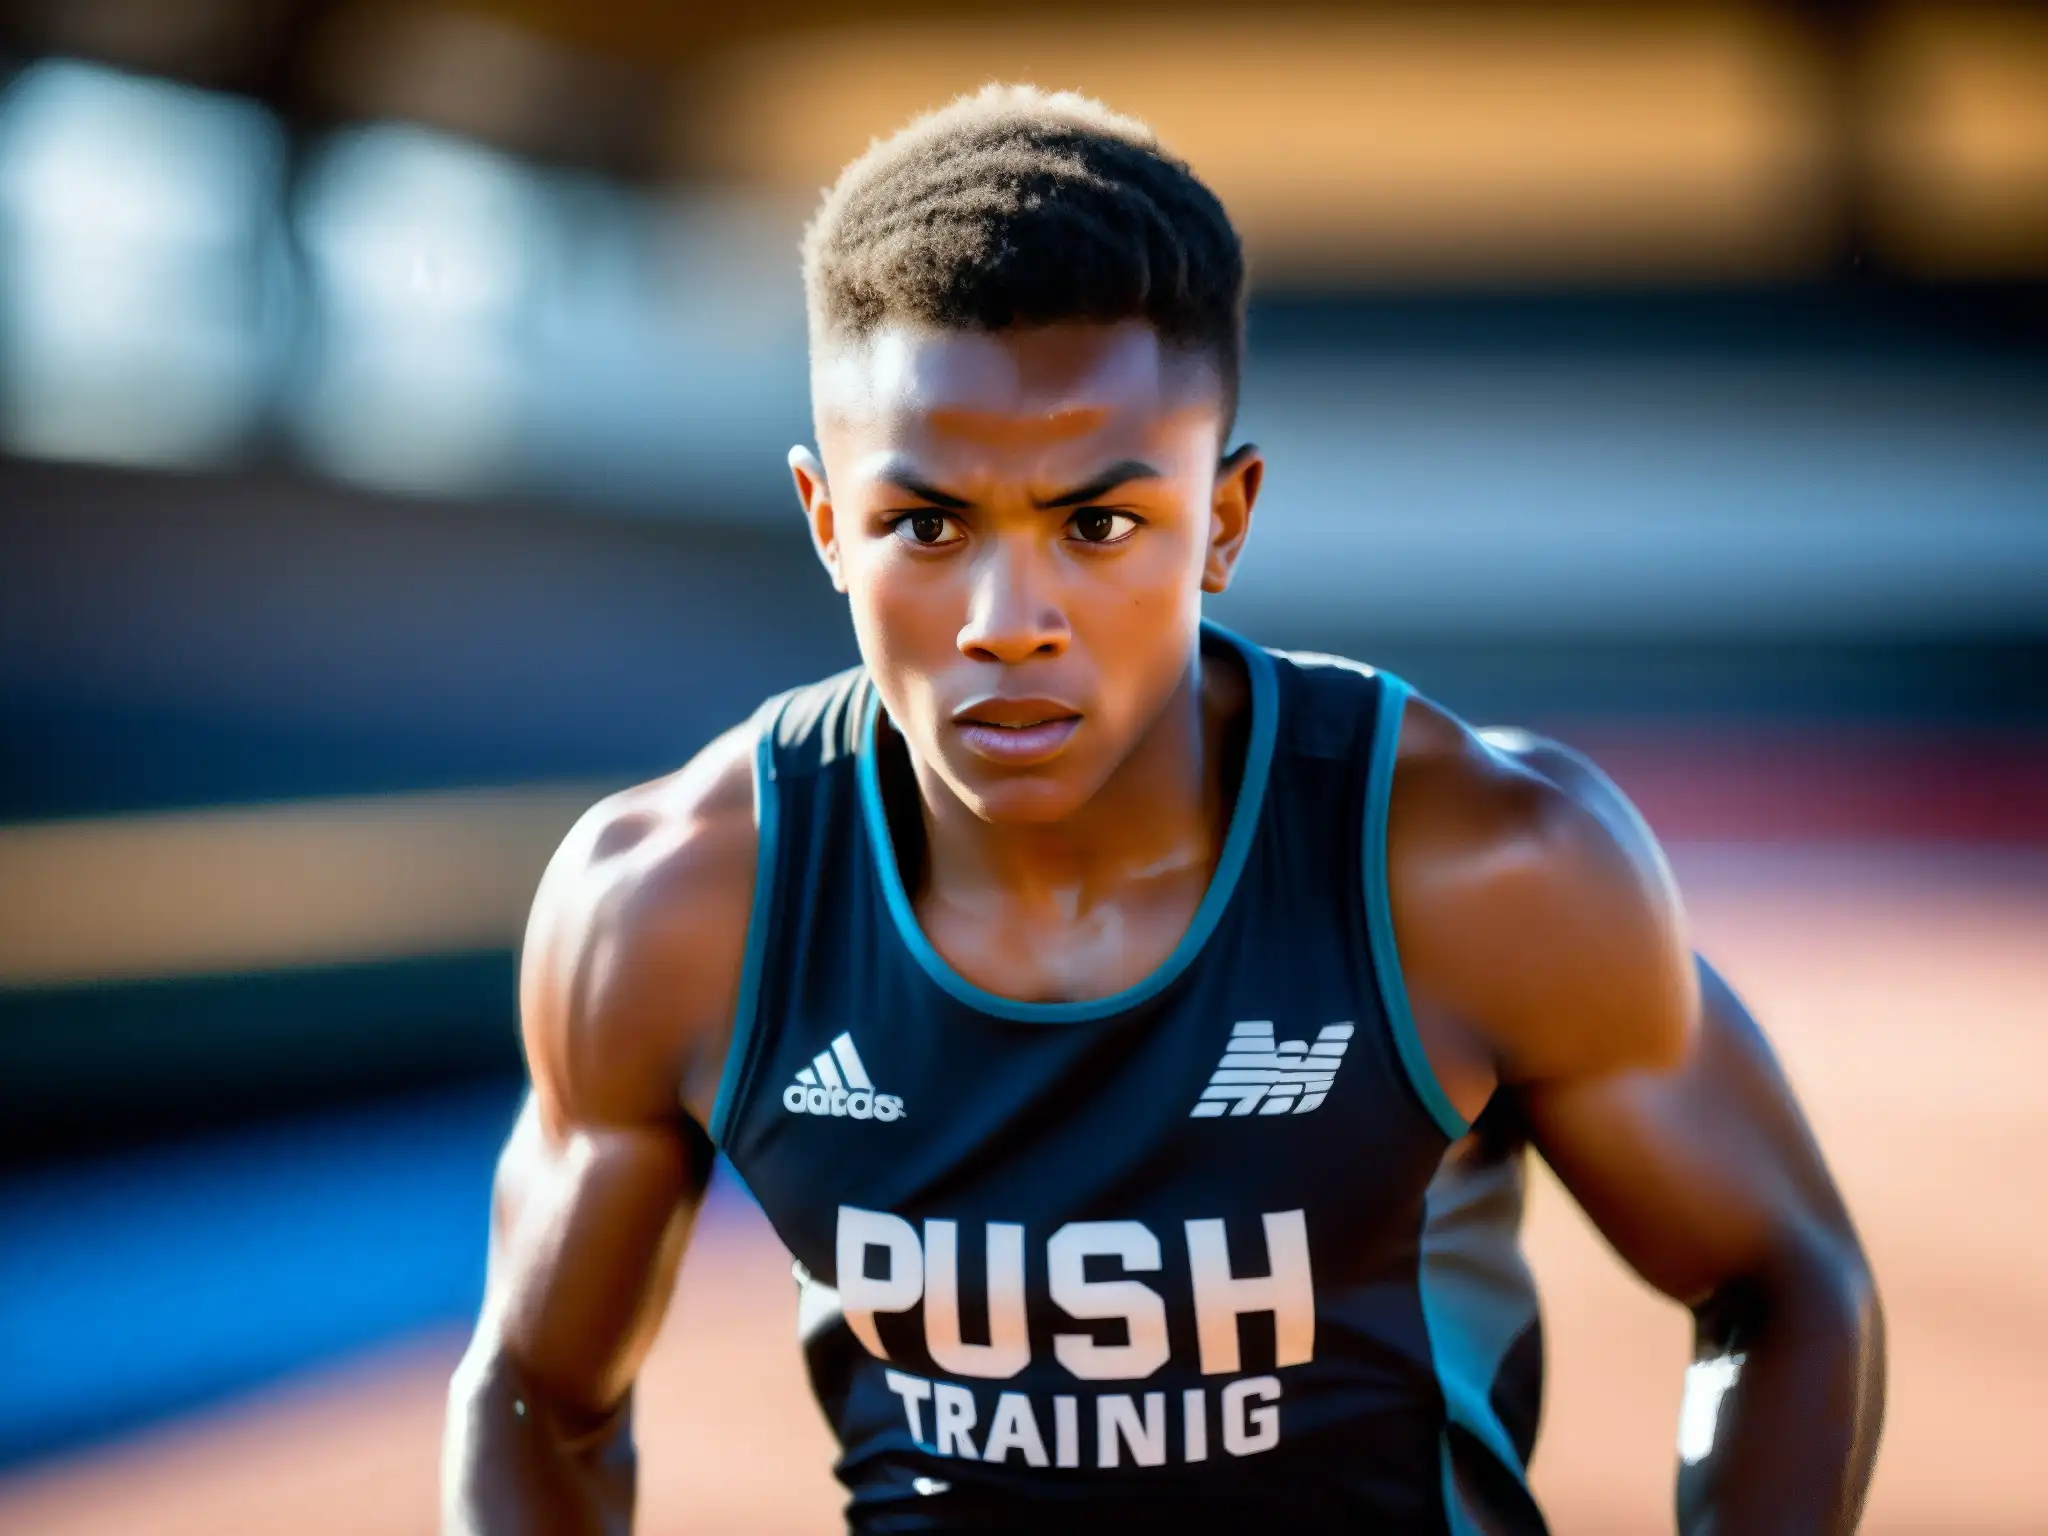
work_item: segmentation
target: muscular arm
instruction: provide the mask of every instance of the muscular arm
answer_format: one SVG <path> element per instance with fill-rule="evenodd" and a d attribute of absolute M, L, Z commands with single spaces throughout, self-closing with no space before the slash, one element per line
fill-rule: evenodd
<path fill-rule="evenodd" d="M 1502 1087 L 1523 1101 L 1534 1141 L 1609 1240 L 1653 1284 L 1696 1311 L 1700 1359 L 1690 1385 L 1725 1388 L 1714 1424 L 1701 1397 L 1683 1436 L 1679 1522 L 1685 1536 L 1847 1532 L 1855 1526 L 1874 1451 L 1882 1393 L 1881 1323 L 1868 1268 L 1834 1187 L 1769 1050 L 1732 992 L 1693 956 L 1675 883 L 1649 830 L 1619 791 L 1589 763 L 1557 745 L 1511 732 L 1478 733 L 1420 700 L 1404 718 L 1389 829 L 1389 876 L 1394 922 L 1419 1036 L 1447 1096 L 1469 1119 Z"/>
<path fill-rule="evenodd" d="M 1870 1269 L 1835 1186 L 1770 1048 L 1741 1001 L 1711 967 L 1700 960 L 1701 1028 L 1678 1068 L 1528 1085 L 1519 1092 L 1535 1143 L 1608 1240 L 1648 1282 L 1695 1311 L 1696 1347 L 1680 1439 L 1678 1522 L 1686 1536 L 1730 1536 L 1739 1532 L 1834 1533 L 1852 1531 L 1860 1514 L 1881 1428 L 1884 1390 L 1884 1326 Z M 1621 793 L 1589 763 L 1553 743 L 1501 736 L 1495 743 L 1602 816 L 1625 814 Z"/>
<path fill-rule="evenodd" d="M 748 742 L 737 732 L 719 740 L 679 775 L 608 800 L 579 822 L 544 876 L 528 931 L 521 971 L 522 1028 L 534 1087 L 502 1154 L 494 1184 L 487 1289 L 476 1332 L 451 1384 L 442 1473 L 443 1530 L 456 1534 L 627 1532 L 635 1496 L 629 1389 L 660 1323 L 713 1155 L 703 1132 L 729 1032 L 753 880 L 754 827 Z"/>
<path fill-rule="evenodd" d="M 1855 1529 L 1873 1464 L 1884 1407 L 1883 1322 L 1872 1277 L 1852 1226 L 1768 1045 L 1740 1001 L 1703 961 L 1703 1027 L 1693 1053 L 1678 1071 L 1535 1089 L 1522 1095 L 1534 1142 L 1610 1242 L 1645 1279 L 1695 1312 L 1696 1346 L 1679 1440 L 1678 1523 L 1687 1536 L 1730 1536 L 1737 1532 L 1838 1533 Z"/>

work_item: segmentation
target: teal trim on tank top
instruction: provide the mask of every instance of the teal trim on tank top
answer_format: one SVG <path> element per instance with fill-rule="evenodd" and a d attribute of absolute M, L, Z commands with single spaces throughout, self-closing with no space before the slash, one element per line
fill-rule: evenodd
<path fill-rule="evenodd" d="M 1368 770 L 1363 855 L 1365 899 L 1370 950 L 1394 1044 L 1416 1094 L 1438 1127 L 1454 1142 L 1471 1128 L 1443 1091 L 1420 1040 L 1403 980 L 1393 926 L 1388 885 L 1388 824 L 1392 784 L 1405 705 L 1411 691 L 1406 682 L 1391 673 L 1381 672 L 1382 685 Z"/>
<path fill-rule="evenodd" d="M 757 1022 L 759 991 L 774 900 L 779 830 L 779 801 L 774 782 L 774 741 L 786 696 L 773 700 L 759 712 L 760 727 L 753 754 L 753 781 L 757 842 L 756 869 L 739 990 L 732 1029 L 707 1131 L 714 1145 L 722 1145 L 740 1087 Z"/>
<path fill-rule="evenodd" d="M 1055 1003 L 1022 1001 L 987 991 L 959 975 L 924 936 L 904 886 L 880 791 L 876 735 L 880 722 L 879 699 L 870 681 L 858 738 L 859 788 L 874 861 L 898 935 L 929 977 L 955 1000 L 986 1014 L 1016 1022 L 1071 1023 L 1104 1019 L 1132 1009 L 1160 993 L 1184 972 L 1207 941 L 1229 903 L 1249 853 L 1260 818 L 1277 734 L 1278 690 L 1272 659 L 1263 649 L 1206 620 L 1202 631 L 1233 646 L 1245 662 L 1251 689 L 1251 727 L 1243 771 L 1224 846 L 1208 888 L 1186 932 L 1169 956 L 1146 978 L 1106 997 Z"/>

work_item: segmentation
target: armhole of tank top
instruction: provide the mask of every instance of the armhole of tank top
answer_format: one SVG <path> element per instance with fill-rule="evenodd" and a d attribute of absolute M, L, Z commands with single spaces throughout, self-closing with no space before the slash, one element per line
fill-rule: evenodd
<path fill-rule="evenodd" d="M 754 747 L 752 776 L 757 837 L 757 858 L 738 996 L 730 1038 L 707 1130 L 714 1146 L 724 1149 L 727 1131 L 743 1097 L 756 1041 L 760 984 L 774 905 L 779 849 L 779 796 L 775 783 L 774 748 L 779 720 L 788 700 L 786 696 L 768 702 L 759 713 L 760 727 Z"/>
<path fill-rule="evenodd" d="M 1403 679 L 1382 671 L 1368 766 L 1362 854 L 1364 901 L 1369 949 L 1392 1039 L 1414 1093 L 1435 1124 L 1454 1142 L 1471 1128 L 1442 1089 L 1421 1042 L 1402 975 L 1393 924 L 1388 879 L 1388 826 L 1392 786 L 1405 706 L 1411 691 Z"/>

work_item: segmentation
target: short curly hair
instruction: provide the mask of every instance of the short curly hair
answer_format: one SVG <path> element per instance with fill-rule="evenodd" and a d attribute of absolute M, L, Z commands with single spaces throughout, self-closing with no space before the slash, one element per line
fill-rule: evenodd
<path fill-rule="evenodd" d="M 1218 198 L 1142 124 L 1077 93 L 993 84 L 916 119 L 851 162 L 829 190 L 803 238 L 803 266 L 812 348 L 865 336 L 891 320 L 988 331 L 1065 322 L 1147 321 L 1170 346 L 1212 357 L 1223 385 L 1226 427 L 1234 416 L 1243 343 L 1246 272 L 1240 239 Z"/>

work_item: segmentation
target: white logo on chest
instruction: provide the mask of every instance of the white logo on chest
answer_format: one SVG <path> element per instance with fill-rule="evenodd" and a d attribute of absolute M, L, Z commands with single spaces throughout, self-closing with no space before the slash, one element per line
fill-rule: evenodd
<path fill-rule="evenodd" d="M 800 1069 L 782 1097 L 786 1109 L 793 1113 L 889 1122 L 904 1117 L 905 1111 L 901 1097 L 876 1092 L 849 1033 L 842 1033 L 833 1040 L 828 1049 L 817 1054 L 810 1066 Z"/>
<path fill-rule="evenodd" d="M 1334 1083 L 1336 1073 L 1355 1029 L 1351 1022 L 1323 1026 L 1313 1046 L 1303 1041 L 1274 1041 L 1271 1021 L 1238 1022 L 1218 1066 L 1191 1112 L 1191 1119 L 1251 1115 L 1307 1114 L 1321 1105 Z"/>

